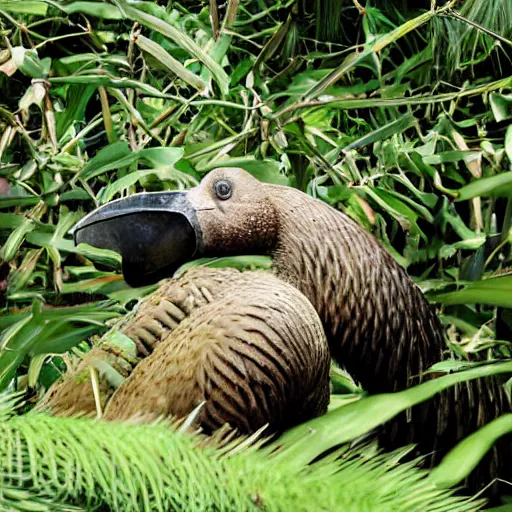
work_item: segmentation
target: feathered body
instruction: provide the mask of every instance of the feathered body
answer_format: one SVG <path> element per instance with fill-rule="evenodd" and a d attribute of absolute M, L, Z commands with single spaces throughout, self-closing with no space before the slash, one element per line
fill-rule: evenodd
<path fill-rule="evenodd" d="M 356 377 L 370 393 L 393 392 L 412 386 L 429 377 L 423 373 L 443 358 L 443 353 L 447 348 L 441 323 L 419 289 L 407 274 L 378 241 L 346 215 L 297 191 L 276 186 L 270 195 L 278 213 L 280 226 L 278 243 L 272 253 L 275 274 L 292 284 L 309 298 L 321 318 L 334 359 Z M 457 442 L 509 409 L 510 403 L 499 378 L 468 382 L 443 392 L 433 400 L 419 406 L 386 427 L 381 440 L 390 447 L 412 442 L 417 443 L 422 453 L 434 453 L 429 463 L 434 464 Z M 510 439 L 505 439 L 493 448 L 472 478 L 477 481 L 499 473 L 505 478 L 511 467 L 509 461 L 512 454 Z"/>
<path fill-rule="evenodd" d="M 233 334 L 238 328 L 251 333 L 253 321 L 261 322 L 261 330 L 274 331 L 262 342 L 281 347 L 271 358 L 275 367 L 291 367 L 298 362 L 314 365 L 318 360 L 310 358 L 314 329 L 304 339 L 286 340 L 286 331 L 278 330 L 286 303 L 274 296 L 272 290 L 279 282 L 291 285 L 287 292 L 306 311 L 307 307 L 301 300 L 309 301 L 320 318 L 333 358 L 350 372 L 370 393 L 391 392 L 409 387 L 430 376 L 423 374 L 431 365 L 440 360 L 446 347 L 441 324 L 418 288 L 380 243 L 350 218 L 333 208 L 294 189 L 261 183 L 241 169 L 220 168 L 210 172 L 197 187 L 187 192 L 187 201 L 197 217 L 197 256 L 219 256 L 241 254 L 266 254 L 272 257 L 275 282 L 265 289 L 259 287 L 265 274 L 242 274 L 259 276 L 247 289 L 234 284 L 233 277 L 215 269 L 216 296 L 209 304 L 198 309 L 206 315 L 194 317 L 194 311 L 174 330 L 138 368 L 122 387 L 141 393 L 143 388 L 134 382 L 138 379 L 148 387 L 171 367 L 183 351 L 191 350 L 190 363 L 196 373 L 184 381 L 194 383 L 194 404 L 205 395 L 204 368 L 208 368 L 220 388 L 227 383 L 226 376 L 237 374 L 238 362 L 225 365 L 240 341 L 245 341 L 244 349 L 251 345 L 246 337 Z M 382 440 L 389 447 L 416 441 L 424 454 L 434 452 L 431 462 L 438 459 L 459 440 L 511 407 L 498 379 L 464 384 L 440 394 L 436 399 L 416 407 L 385 427 Z M 495 447 L 480 467 L 482 483 L 486 484 L 496 475 L 508 477 L 511 444 L 505 439 L 500 449 Z M 289 377 L 307 385 L 305 391 L 288 383 L 297 392 L 308 394 L 310 380 L 292 370 Z M 118 395 L 117 412 L 133 398 L 120 389 Z M 254 320 L 254 313 L 267 300 L 268 309 L 264 315 Z M 172 412 L 172 404 L 162 407 L 152 402 L 159 412 Z M 258 417 L 259 411 L 242 407 L 238 411 Z M 171 398 L 175 392 L 163 383 L 164 396 Z M 285 310 L 301 329 L 306 328 L 290 311 Z M 253 298 L 251 290 L 259 290 L 259 299 Z M 201 360 L 202 353 L 207 354 L 208 364 Z M 215 423 L 211 418 L 205 422 L 213 427 Z M 185 358 L 180 365 L 188 369 Z M 259 380 L 257 371 L 252 378 Z M 236 390 L 243 393 L 243 386 Z"/>
<path fill-rule="evenodd" d="M 196 209 L 204 234 L 202 252 L 206 256 L 258 252 L 272 256 L 274 274 L 296 287 L 311 301 L 322 321 L 333 358 L 344 367 L 371 393 L 392 392 L 412 386 L 430 377 L 422 374 L 433 364 L 440 361 L 447 347 L 441 323 L 419 289 L 403 269 L 374 237 L 345 214 L 295 189 L 261 183 L 242 170 L 223 168 L 210 172 L 197 188 L 190 191 L 190 200 Z M 381 439 L 388 448 L 416 442 L 422 454 L 432 454 L 430 464 L 436 463 L 457 442 L 509 409 L 510 403 L 500 380 L 496 378 L 470 382 L 450 389 L 385 426 Z M 507 478 L 512 469 L 509 461 L 512 454 L 510 439 L 504 439 L 493 448 L 472 477 L 474 483 L 489 484 L 495 474 Z M 229 201 L 218 201 L 214 196 L 214 184 L 220 180 L 229 181 L 233 184 L 233 194 Z M 250 233 L 248 247 L 233 241 L 240 239 L 240 232 Z"/>
<path fill-rule="evenodd" d="M 294 288 L 266 272 L 240 272 L 234 269 L 229 272 L 229 285 L 209 303 L 195 310 L 168 336 L 159 343 L 152 355 L 138 364 L 131 376 L 115 393 L 106 409 L 105 418 L 119 420 L 138 417 L 146 421 L 171 415 L 183 418 L 204 401 L 204 405 L 199 414 L 199 425 L 210 433 L 227 423 L 242 433 L 251 433 L 268 424 L 268 431 L 274 433 L 326 412 L 329 399 L 329 379 L 330 355 L 321 324 L 315 311 L 307 299 Z M 216 269 L 201 269 L 200 276 L 203 281 L 216 274 Z"/>
<path fill-rule="evenodd" d="M 294 425 L 325 413 L 329 402 L 329 382 L 330 354 L 321 323 L 315 310 L 308 300 L 292 286 L 265 272 L 241 272 L 235 269 L 192 268 L 179 278 L 164 282 L 158 291 L 143 301 L 135 313 L 118 326 L 119 331 L 134 341 L 141 361 L 116 391 L 105 378 L 99 380 L 101 387 L 101 408 L 106 407 L 104 419 L 149 422 L 162 417 L 185 418 L 204 402 L 194 424 L 209 433 L 227 424 L 241 433 L 252 433 L 268 424 L 267 433 L 277 434 Z M 96 408 L 89 375 L 89 366 L 94 367 L 98 360 L 108 362 L 127 377 L 122 365 L 130 364 L 105 346 L 97 345 L 73 371 L 54 387 L 42 405 L 51 409 L 54 414 L 69 414 L 75 412 L 95 414 Z"/>

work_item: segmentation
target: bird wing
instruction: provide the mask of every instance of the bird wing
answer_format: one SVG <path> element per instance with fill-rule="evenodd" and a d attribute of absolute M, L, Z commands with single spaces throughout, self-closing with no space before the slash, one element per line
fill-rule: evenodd
<path fill-rule="evenodd" d="M 127 378 L 140 360 L 144 358 L 187 317 L 195 310 L 211 302 L 225 291 L 240 272 L 232 268 L 216 269 L 201 267 L 193 267 L 178 278 L 171 278 L 160 282 L 156 291 L 140 300 L 139 304 L 133 310 L 114 325 L 112 329 L 96 341 L 89 351 L 67 359 L 67 369 L 58 381 L 53 384 L 37 406 L 38 409 L 50 410 L 54 415 L 64 415 L 81 414 L 87 416 L 96 416 L 98 408 L 103 410 L 116 388 L 116 382 L 110 377 L 113 373 L 117 381 Z M 129 354 L 108 340 L 113 330 L 135 342 L 136 354 Z M 95 399 L 94 386 L 97 392 Z"/>

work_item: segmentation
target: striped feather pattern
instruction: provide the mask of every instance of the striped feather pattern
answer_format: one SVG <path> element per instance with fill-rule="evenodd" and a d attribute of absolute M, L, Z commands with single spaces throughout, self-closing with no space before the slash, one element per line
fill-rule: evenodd
<path fill-rule="evenodd" d="M 279 242 L 272 255 L 275 274 L 293 285 L 309 298 L 322 320 L 333 357 L 372 393 L 390 392 L 403 389 L 421 381 L 421 374 L 432 365 L 442 359 L 446 345 L 441 324 L 419 289 L 379 242 L 347 216 L 323 203 L 292 189 L 268 185 L 279 216 Z M 458 441 L 489 421 L 510 409 L 510 403 L 501 382 L 496 379 L 473 381 L 448 390 L 435 399 L 410 411 L 399 420 L 388 424 L 382 437 L 385 445 L 391 447 L 412 442 L 418 443 L 423 454 L 435 451 L 430 463 L 435 462 Z M 502 477 L 510 479 L 512 450 L 510 439 L 505 439 L 494 448 L 473 477 L 473 483 L 489 484 L 498 467 Z"/>
<path fill-rule="evenodd" d="M 139 357 L 145 357 L 151 353 L 156 345 L 170 333 L 182 320 L 196 309 L 213 301 L 224 290 L 230 286 L 230 280 L 235 273 L 230 269 L 218 269 L 214 270 L 199 267 L 189 269 L 180 279 L 170 279 L 162 282 L 157 292 L 147 299 L 141 301 L 136 312 L 135 316 L 131 316 L 120 326 L 120 330 L 136 343 Z"/>
<path fill-rule="evenodd" d="M 208 432 L 228 423 L 243 433 L 250 433 L 268 423 L 271 432 L 279 432 L 292 425 L 325 412 L 329 401 L 329 378 L 330 356 L 322 326 L 311 303 L 296 289 L 268 273 L 260 272 L 239 272 L 232 269 L 228 288 L 217 294 L 215 300 L 195 310 L 176 327 L 155 349 L 152 355 L 141 362 L 113 396 L 105 413 L 106 419 L 121 420 L 135 417 L 142 421 L 150 421 L 159 416 L 187 416 L 200 402 L 205 402 L 199 418 L 200 425 Z"/>
<path fill-rule="evenodd" d="M 131 360 L 116 347 L 100 339 L 81 359 L 74 359 L 69 362 L 67 370 L 60 380 L 55 383 L 43 399 L 38 404 L 38 408 L 51 410 L 53 415 L 69 415 L 79 413 L 86 416 L 95 416 L 97 412 L 91 381 L 91 369 L 97 368 L 97 362 L 105 362 L 126 378 L 130 375 L 139 358 L 145 357 L 153 351 L 155 347 L 175 329 L 180 322 L 195 310 L 213 301 L 217 295 L 230 286 L 230 280 L 240 272 L 230 269 L 211 269 L 198 267 L 189 269 L 180 279 L 169 279 L 161 282 L 157 290 L 143 300 L 115 326 L 116 330 L 132 339 L 137 346 L 137 360 Z M 115 389 L 101 372 L 98 376 L 100 401 L 100 406 L 103 411 Z"/>

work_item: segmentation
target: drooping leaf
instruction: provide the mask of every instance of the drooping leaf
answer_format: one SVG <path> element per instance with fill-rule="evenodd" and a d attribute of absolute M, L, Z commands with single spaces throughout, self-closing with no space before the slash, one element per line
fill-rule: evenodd
<path fill-rule="evenodd" d="M 293 449 L 284 449 L 281 456 L 284 460 L 292 461 L 296 464 L 306 464 L 324 452 L 341 443 L 355 439 L 376 427 L 388 421 L 399 413 L 415 405 L 431 398 L 437 393 L 457 383 L 493 375 L 504 374 L 512 374 L 512 361 L 490 364 L 444 376 L 428 381 L 409 389 L 400 392 L 368 396 L 333 411 L 321 417 L 307 422 L 291 429 L 275 442 L 271 449 L 283 444 L 293 444 Z"/>
<path fill-rule="evenodd" d="M 506 276 L 502 277 L 496 277 L 478 281 L 469 284 L 462 289 L 457 291 L 433 295 L 429 295 L 429 299 L 433 301 L 448 305 L 459 304 L 485 304 L 510 308 L 512 307 L 512 276 Z"/>
<path fill-rule="evenodd" d="M 179 61 L 175 59 L 158 44 L 143 36 L 139 35 L 136 40 L 137 45 L 144 51 L 149 54 L 170 71 L 176 75 L 185 82 L 189 84 L 199 91 L 203 91 L 206 87 L 206 83 L 201 78 L 190 71 L 182 65 Z"/>
<path fill-rule="evenodd" d="M 118 315 L 118 311 L 98 308 L 91 310 L 87 308 L 78 308 L 73 311 L 64 308 L 53 312 L 42 310 L 40 302 L 35 301 L 30 312 L 4 330 L 0 338 L 0 392 L 6 389 L 18 368 L 28 354 L 38 354 L 65 351 L 83 340 L 82 334 L 90 335 L 105 329 L 104 321 Z M 76 328 L 76 323 L 89 324 L 89 328 L 85 331 Z M 90 329 L 94 325 L 96 329 Z"/>
<path fill-rule="evenodd" d="M 432 470 L 429 477 L 438 487 L 447 488 L 456 486 L 463 482 L 499 438 L 505 435 L 512 433 L 512 414 L 504 414 L 481 428 L 477 431 L 458 443 L 443 459 L 437 467 Z"/>
<path fill-rule="evenodd" d="M 475 197 L 508 197 L 512 196 L 512 171 L 493 176 L 481 178 L 473 181 L 458 190 L 456 201 L 462 201 L 474 198 Z"/>
<path fill-rule="evenodd" d="M 216 80 L 223 95 L 228 93 L 229 79 L 227 75 L 220 65 L 205 52 L 186 34 L 170 24 L 154 16 L 132 6 L 123 0 L 118 0 L 118 4 L 122 7 L 123 11 L 132 19 L 168 37 L 204 64 L 209 69 Z"/>

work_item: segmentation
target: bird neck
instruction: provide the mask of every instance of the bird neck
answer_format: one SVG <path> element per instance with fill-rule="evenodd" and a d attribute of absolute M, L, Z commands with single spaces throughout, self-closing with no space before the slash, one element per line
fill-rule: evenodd
<path fill-rule="evenodd" d="M 370 391 L 386 392 L 405 388 L 414 383 L 418 375 L 439 359 L 443 341 L 440 323 L 421 293 L 404 270 L 372 235 L 347 216 L 335 209 L 296 190 L 282 187 L 272 195 L 279 217 L 279 230 L 278 243 L 272 253 L 274 272 L 281 278 L 297 287 L 313 304 L 325 328 L 333 357 Z"/>

